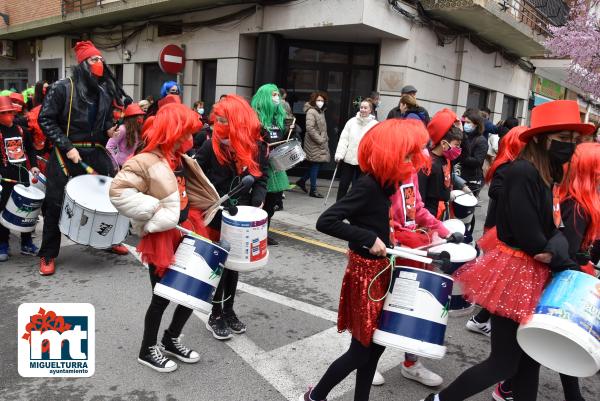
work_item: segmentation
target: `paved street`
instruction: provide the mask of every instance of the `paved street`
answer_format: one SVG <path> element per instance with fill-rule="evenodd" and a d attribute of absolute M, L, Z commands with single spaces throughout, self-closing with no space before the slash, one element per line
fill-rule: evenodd
<path fill-rule="evenodd" d="M 57 263 L 57 273 L 50 277 L 41 277 L 37 270 L 38 259 L 16 255 L 19 240 L 13 236 L 11 245 L 13 256 L 8 263 L 0 264 L 0 337 L 4 339 L 4 346 L 0 348 L 0 400 L 73 401 L 79 400 L 102 401 L 132 400 L 207 401 L 296 400 L 308 385 L 316 382 L 331 361 L 346 349 L 350 336 L 337 333 L 335 326 L 338 297 L 345 265 L 344 242 L 318 233 L 314 228 L 316 219 L 322 210 L 323 201 L 292 190 L 286 194 L 285 210 L 277 213 L 273 225 L 273 235 L 281 244 L 272 248 L 268 266 L 256 272 L 241 274 L 236 312 L 248 326 L 248 333 L 226 342 L 215 341 L 204 326 L 206 316 L 194 314 L 184 329 L 186 343 L 201 354 L 201 361 L 194 365 L 179 364 L 179 370 L 170 374 L 160 374 L 140 365 L 136 359 L 140 344 L 144 314 L 150 298 L 150 288 L 147 271 L 133 253 L 124 257 L 64 242 Z M 17 308 L 22 302 L 90 302 L 96 309 L 96 368 L 94 377 L 74 379 L 22 379 L 17 372 Z M 485 358 L 489 350 L 489 338 L 466 331 L 464 327 L 467 317 L 451 317 L 446 337 L 448 348 L 447 356 L 441 361 L 428 360 L 424 363 L 443 376 L 447 384 L 469 366 Z M 403 353 L 387 349 L 380 365 L 387 384 L 372 391 L 371 400 L 417 401 L 429 393 L 428 389 L 401 376 L 399 366 Z M 558 374 L 542 368 L 539 401 L 563 400 Z M 353 376 L 330 393 L 329 400 L 353 400 Z M 581 380 L 585 399 L 594 400 L 600 392 L 600 375 Z M 163 327 L 168 324 L 173 310 L 171 305 L 163 318 Z M 488 401 L 491 397 L 488 391 L 471 400 Z M 480 223 L 485 209 L 485 204 L 477 210 Z M 42 240 L 39 232 L 35 242 Z M 128 243 L 135 244 L 133 237 Z"/>

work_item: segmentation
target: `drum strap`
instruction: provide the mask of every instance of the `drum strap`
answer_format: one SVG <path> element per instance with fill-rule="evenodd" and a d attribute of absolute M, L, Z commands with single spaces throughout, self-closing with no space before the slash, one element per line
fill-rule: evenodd
<path fill-rule="evenodd" d="M 105 152 L 107 152 L 105 147 L 99 143 L 89 142 L 72 142 L 73 148 L 95 148 L 103 150 Z M 62 155 L 58 149 L 58 147 L 54 147 L 55 153 L 60 167 L 64 175 L 68 177 L 69 176 L 69 172 L 64 159 Z"/>
<path fill-rule="evenodd" d="M 71 77 L 68 77 L 68 78 L 70 82 L 70 91 L 69 108 L 67 126 L 66 136 L 68 138 L 70 130 L 70 125 L 72 110 L 73 95 L 74 85 Z"/>

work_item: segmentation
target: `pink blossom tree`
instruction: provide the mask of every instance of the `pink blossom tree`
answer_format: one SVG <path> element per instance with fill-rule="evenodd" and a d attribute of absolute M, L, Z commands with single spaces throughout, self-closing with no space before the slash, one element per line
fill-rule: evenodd
<path fill-rule="evenodd" d="M 545 43 L 552 56 L 560 58 L 571 58 L 568 81 L 582 90 L 600 98 L 600 30 L 599 17 L 597 9 L 600 0 L 577 0 L 571 9 L 569 20 L 563 27 L 550 27 L 552 34 Z"/>

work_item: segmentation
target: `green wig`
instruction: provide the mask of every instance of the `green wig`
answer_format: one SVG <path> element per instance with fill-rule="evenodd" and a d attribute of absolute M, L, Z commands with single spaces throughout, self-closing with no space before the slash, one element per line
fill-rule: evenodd
<path fill-rule="evenodd" d="M 279 93 L 278 87 L 273 84 L 263 84 L 257 91 L 251 101 L 251 105 L 257 114 L 262 126 L 266 128 L 271 126 L 274 122 L 282 132 L 285 130 L 285 121 L 286 113 L 281 103 L 277 105 L 274 104 L 272 98 L 272 93 L 276 91 Z"/>

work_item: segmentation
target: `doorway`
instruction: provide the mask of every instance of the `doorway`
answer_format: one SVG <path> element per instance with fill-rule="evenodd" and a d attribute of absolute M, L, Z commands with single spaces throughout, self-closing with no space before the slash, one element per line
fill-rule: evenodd
<path fill-rule="evenodd" d="M 305 116 L 304 105 L 309 99 L 312 92 L 319 91 L 327 92 L 328 98 L 325 114 L 329 138 L 329 146 L 332 160 L 327 167 L 321 170 L 330 170 L 334 168 L 333 155 L 337 146 L 339 136 L 347 120 L 359 110 L 355 100 L 359 97 L 363 98 L 368 97 L 371 91 L 375 89 L 376 78 L 378 47 L 374 45 L 339 43 L 328 43 L 308 41 L 295 41 L 291 40 L 284 42 L 282 54 L 285 67 L 283 71 L 285 75 L 280 81 L 284 83 L 284 87 L 288 93 L 287 99 L 290 105 L 299 125 L 305 130 Z"/>

